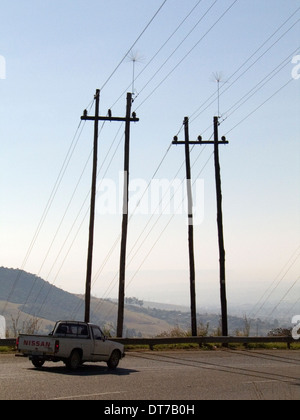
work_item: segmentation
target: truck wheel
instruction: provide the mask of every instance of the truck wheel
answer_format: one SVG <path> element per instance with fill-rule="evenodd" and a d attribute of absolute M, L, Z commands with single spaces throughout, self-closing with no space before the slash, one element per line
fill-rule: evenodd
<path fill-rule="evenodd" d="M 45 362 L 46 361 L 35 357 L 33 359 L 32 357 L 32 361 L 31 359 L 33 365 L 37 368 L 41 368 L 44 364 Z"/>
<path fill-rule="evenodd" d="M 71 370 L 75 370 L 80 366 L 82 362 L 81 360 L 81 356 L 78 350 L 73 350 L 70 356 L 66 362 L 66 364 L 67 368 Z"/>
<path fill-rule="evenodd" d="M 119 351 L 118 350 L 114 350 L 107 364 L 110 370 L 111 369 L 116 369 L 118 365 L 121 358 L 121 355 Z"/>

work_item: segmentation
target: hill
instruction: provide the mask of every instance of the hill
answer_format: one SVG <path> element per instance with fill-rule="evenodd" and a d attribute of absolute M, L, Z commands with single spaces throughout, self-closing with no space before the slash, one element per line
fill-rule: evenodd
<path fill-rule="evenodd" d="M 57 287 L 32 274 L 24 271 L 0 267 L 0 314 L 5 316 L 7 325 L 13 335 L 16 330 L 23 331 L 35 326 L 38 319 L 39 332 L 49 332 L 56 321 L 60 319 L 84 320 L 84 296 L 72 294 Z M 159 335 L 176 327 L 186 330 L 190 330 L 190 313 L 188 308 L 145 302 L 139 300 L 135 298 L 126 298 L 124 321 L 124 336 L 133 337 L 139 336 L 148 337 Z M 116 328 L 118 307 L 116 300 L 105 300 L 91 297 L 91 321 L 107 329 L 114 335 Z M 271 330 L 279 327 L 278 321 L 264 321 L 260 319 L 246 319 L 242 317 L 228 315 L 229 334 L 246 333 L 253 335 L 265 335 Z M 203 313 L 197 315 L 198 325 L 205 334 L 215 334 L 218 330 L 220 323 L 220 315 L 216 313 Z"/>
<path fill-rule="evenodd" d="M 42 332 L 48 332 L 56 321 L 60 319 L 71 319 L 84 320 L 84 297 L 72 294 L 61 289 L 45 281 L 41 278 L 21 270 L 0 267 L 0 312 L 6 319 L 7 325 L 10 330 L 16 329 L 16 323 L 18 323 L 18 328 L 24 330 L 25 326 L 35 318 L 39 318 L 39 330 Z M 124 322 L 124 329 L 127 336 L 137 335 L 150 336 L 154 336 L 173 327 L 164 320 L 158 319 L 146 313 L 140 314 L 125 307 Z M 117 303 L 101 299 L 91 298 L 91 322 L 93 322 L 114 331 L 116 325 L 117 313 Z"/>

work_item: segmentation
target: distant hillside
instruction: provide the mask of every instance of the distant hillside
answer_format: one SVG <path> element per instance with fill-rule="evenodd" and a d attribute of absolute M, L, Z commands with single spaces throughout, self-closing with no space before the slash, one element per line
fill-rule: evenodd
<path fill-rule="evenodd" d="M 267 335 L 270 331 L 279 327 L 279 324 L 277 320 L 269 321 L 258 319 L 250 319 L 243 317 L 228 315 L 228 319 L 229 335 L 250 335 L 255 336 L 257 335 L 262 336 Z M 159 309 L 156 307 L 146 307 L 128 305 L 127 308 L 134 312 L 150 315 L 154 318 L 163 320 L 170 324 L 174 325 L 185 331 L 190 330 L 191 320 L 191 316 L 190 312 L 177 310 L 163 309 Z M 202 313 L 197 315 L 197 320 L 198 330 L 202 332 L 198 334 L 212 335 L 221 334 L 220 327 L 220 315 L 216 313 Z"/>
<path fill-rule="evenodd" d="M 63 318 L 67 318 L 71 316 L 76 309 L 79 308 L 77 316 L 82 319 L 83 309 L 81 306 L 81 299 L 74 295 L 64 291 L 56 287 L 36 276 L 20 270 L 10 269 L 1 267 L 0 270 L 0 300 L 11 303 L 18 304 L 21 311 L 28 314 L 55 321 L 58 315 Z"/>
<path fill-rule="evenodd" d="M 59 319 L 84 320 L 84 296 L 72 294 L 54 286 L 40 278 L 24 271 L 1 267 L 0 272 L 0 314 L 5 316 L 8 328 L 12 329 L 13 321 L 18 319 L 18 325 L 21 329 L 24 323 L 35 317 L 39 319 L 40 332 L 49 332 L 54 323 Z M 124 318 L 124 335 L 128 337 L 140 336 L 147 337 L 155 336 L 177 327 L 186 330 L 190 330 L 190 314 L 188 308 L 181 308 L 176 306 L 142 302 L 136 299 L 128 298 L 126 303 L 137 300 L 138 305 L 126 304 Z M 115 300 L 105 300 L 91 297 L 91 321 L 108 329 L 114 334 L 116 329 L 118 305 Z M 234 335 L 238 332 L 243 332 L 247 326 L 251 335 L 265 335 L 271 330 L 279 327 L 278 321 L 267 322 L 259 319 L 251 320 L 229 315 L 228 318 L 230 334 Z M 197 316 L 198 325 L 209 334 L 215 334 L 220 324 L 220 315 L 215 313 L 205 313 Z"/>
<path fill-rule="evenodd" d="M 41 329 L 49 331 L 54 322 L 60 319 L 69 319 L 84 320 L 84 297 L 72 294 L 54 286 L 38 277 L 25 271 L 0 267 L 0 313 L 5 316 L 8 328 L 11 328 L 12 323 L 12 319 L 19 317 L 19 327 L 29 318 L 36 317 L 40 319 Z M 153 336 L 170 329 L 172 325 L 160 319 L 155 318 L 148 314 L 142 314 L 131 311 L 126 308 L 124 316 L 124 330 L 126 335 L 134 336 L 138 335 L 149 336 Z M 117 304 L 113 302 L 92 298 L 91 301 L 91 321 L 102 326 L 106 326 L 113 331 L 116 327 L 117 311 Z"/>

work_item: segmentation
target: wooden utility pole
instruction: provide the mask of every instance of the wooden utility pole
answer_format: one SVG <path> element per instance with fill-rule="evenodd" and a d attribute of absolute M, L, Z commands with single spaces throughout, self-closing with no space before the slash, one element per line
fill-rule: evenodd
<path fill-rule="evenodd" d="M 95 116 L 88 116 L 86 109 L 80 120 L 85 120 L 94 121 L 94 138 L 93 169 L 92 182 L 91 199 L 90 220 L 88 256 L 86 282 L 85 305 L 85 322 L 90 322 L 90 307 L 91 285 L 92 270 L 93 250 L 94 228 L 95 211 L 96 193 L 97 171 L 98 140 L 98 125 L 99 121 L 107 121 L 126 122 L 125 138 L 128 131 L 128 139 L 129 137 L 129 128 L 127 128 L 130 122 L 138 122 L 139 120 L 134 114 L 131 119 L 130 114 L 130 109 L 128 115 L 128 102 L 130 96 L 130 106 L 131 104 L 131 94 L 127 94 L 127 106 L 126 117 L 112 117 L 110 109 L 107 116 L 99 116 L 99 106 L 100 92 L 97 88 L 95 98 Z M 124 309 L 124 302 L 121 303 Z"/>
<path fill-rule="evenodd" d="M 98 89 L 96 90 L 95 101 L 94 137 L 93 158 L 93 165 L 92 180 L 91 195 L 90 216 L 89 237 L 88 250 L 87 265 L 86 280 L 85 303 L 85 322 L 90 322 L 90 307 L 91 285 L 92 267 L 93 253 L 94 231 L 95 209 L 96 192 L 97 172 L 98 146 L 98 128 L 99 110 L 100 90 Z"/>
<path fill-rule="evenodd" d="M 189 118 L 185 117 L 184 121 L 185 133 L 185 141 L 181 142 L 175 136 L 174 138 L 173 145 L 184 144 L 185 146 L 186 174 L 187 185 L 188 207 L 188 235 L 189 255 L 190 277 L 190 290 L 191 312 L 191 320 L 192 336 L 197 336 L 197 327 L 196 304 L 195 275 L 194 243 L 193 220 L 193 209 L 192 186 L 191 176 L 190 153 L 190 149 L 189 147 L 191 143 L 189 139 Z"/>
<path fill-rule="evenodd" d="M 127 93 L 126 123 L 125 126 L 125 137 L 124 160 L 124 178 L 123 201 L 123 209 L 122 232 L 121 242 L 120 257 L 119 282 L 118 314 L 117 325 L 117 337 L 123 337 L 124 315 L 125 285 L 126 258 L 127 240 L 128 221 L 129 183 L 129 162 L 130 140 L 130 130 L 132 98 L 132 93 Z"/>
<path fill-rule="evenodd" d="M 222 137 L 221 141 L 219 141 L 218 129 L 219 123 L 219 118 L 214 116 L 214 141 L 204 141 L 200 138 L 200 144 L 214 144 L 214 154 L 215 174 L 216 190 L 217 212 L 218 241 L 219 245 L 219 256 L 220 278 L 220 292 L 221 304 L 222 326 L 222 336 L 228 336 L 228 325 L 227 304 L 226 291 L 225 268 L 225 253 L 224 242 L 223 227 L 222 204 L 221 177 L 220 173 L 219 152 L 219 144 L 229 144 L 225 137 Z"/>

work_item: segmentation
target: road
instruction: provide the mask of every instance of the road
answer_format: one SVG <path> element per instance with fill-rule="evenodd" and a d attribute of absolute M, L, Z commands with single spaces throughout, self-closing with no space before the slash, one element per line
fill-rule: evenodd
<path fill-rule="evenodd" d="M 68 372 L 62 363 L 46 363 L 42 369 L 35 369 L 29 360 L 24 358 L 17 358 L 13 355 L 0 355 L 0 400 L 104 400 L 108 401 L 129 400 L 175 400 L 179 401 L 200 400 L 300 400 L 300 351 L 276 350 L 260 350 L 242 351 L 225 349 L 214 351 L 182 351 L 154 352 L 149 351 L 129 352 L 116 371 L 109 371 L 105 364 L 85 364 L 76 372 Z"/>

